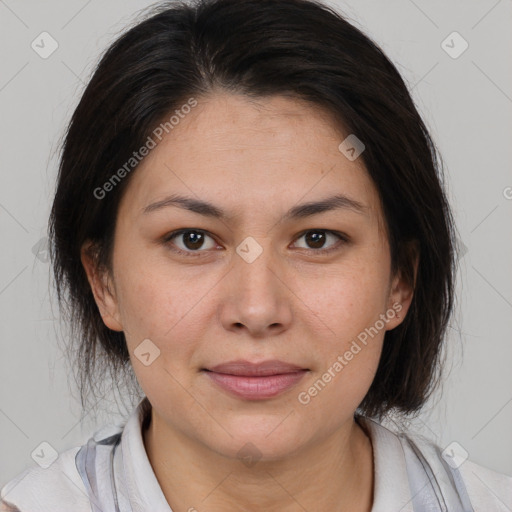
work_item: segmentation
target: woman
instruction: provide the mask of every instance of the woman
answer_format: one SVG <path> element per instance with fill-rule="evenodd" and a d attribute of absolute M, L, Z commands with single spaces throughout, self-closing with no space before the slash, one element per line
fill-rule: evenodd
<path fill-rule="evenodd" d="M 65 451 L 49 467 L 28 469 L 2 488 L 3 510 L 38 511 L 301 511 L 328 510 L 357 512 L 511 510 L 512 478 L 470 462 L 456 445 L 445 453 L 428 439 L 389 431 L 378 423 L 392 411 L 407 416 L 419 411 L 438 383 L 439 356 L 453 303 L 454 227 L 432 141 L 397 70 L 374 43 L 335 12 L 321 4 L 302 0 L 208 0 L 194 5 L 164 4 L 117 40 L 104 55 L 73 116 L 65 139 L 50 223 L 51 253 L 58 297 L 75 330 L 82 381 L 94 387 L 105 371 L 133 373 L 144 395 L 122 428 L 98 431 L 86 445 Z"/>

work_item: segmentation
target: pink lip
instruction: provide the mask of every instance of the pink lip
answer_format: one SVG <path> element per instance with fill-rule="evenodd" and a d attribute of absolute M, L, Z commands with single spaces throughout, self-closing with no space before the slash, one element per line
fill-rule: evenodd
<path fill-rule="evenodd" d="M 221 388 L 241 398 L 252 400 L 271 398 L 290 388 L 300 381 L 308 370 L 295 365 L 276 360 L 270 360 L 259 363 L 253 363 L 242 360 L 237 360 L 215 366 L 204 372 Z"/>

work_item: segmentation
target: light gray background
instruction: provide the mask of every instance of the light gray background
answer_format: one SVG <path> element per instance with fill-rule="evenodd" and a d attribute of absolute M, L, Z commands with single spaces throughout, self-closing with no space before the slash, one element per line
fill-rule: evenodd
<path fill-rule="evenodd" d="M 403 0 L 385 1 L 354 0 L 330 2 L 381 45 L 410 85 L 414 98 L 444 157 L 448 176 L 448 190 L 465 252 L 458 273 L 458 310 L 450 331 L 448 357 L 451 365 L 442 393 L 410 427 L 445 447 L 455 440 L 468 452 L 472 461 L 512 475 L 512 298 L 511 259 L 512 181 L 511 167 L 512 57 L 512 0 L 437 1 Z M 101 405 L 106 415 L 95 420 L 86 414 L 85 422 L 79 423 L 80 407 L 63 356 L 55 340 L 59 322 L 53 319 L 48 287 L 49 264 L 45 261 L 44 239 L 57 166 L 55 149 L 100 53 L 148 2 L 132 0 L 46 2 L 0 0 L 0 141 L 0 220 L 1 238 L 0 269 L 0 341 L 0 486 L 25 468 L 35 464 L 30 454 L 44 440 L 60 451 L 84 443 L 95 429 L 120 417 L 110 396 Z M 48 31 L 60 46 L 48 59 L 42 59 L 30 46 L 42 31 Z M 440 44 L 455 30 L 470 44 L 467 50 L 454 60 Z M 42 239 L 43 248 L 38 252 L 32 248 Z M 446 42 L 457 50 L 461 41 Z"/>

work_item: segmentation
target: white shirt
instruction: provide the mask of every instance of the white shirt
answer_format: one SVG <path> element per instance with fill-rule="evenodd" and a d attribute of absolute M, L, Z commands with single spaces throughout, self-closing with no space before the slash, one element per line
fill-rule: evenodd
<path fill-rule="evenodd" d="M 66 450 L 47 469 L 37 466 L 27 469 L 6 484 L 0 491 L 1 502 L 0 511 L 47 512 L 172 512 L 153 471 L 145 449 L 142 434 L 143 423 L 147 421 L 150 404 L 145 397 L 133 411 L 124 426 L 107 427 L 97 431 L 87 444 Z M 374 500 L 372 512 L 481 512 L 512 512 L 512 477 L 491 470 L 465 459 L 457 471 L 444 461 L 438 447 L 427 439 L 394 433 L 370 418 L 357 418 L 371 438 L 374 462 Z M 204 508 L 198 503 L 197 510 Z"/>

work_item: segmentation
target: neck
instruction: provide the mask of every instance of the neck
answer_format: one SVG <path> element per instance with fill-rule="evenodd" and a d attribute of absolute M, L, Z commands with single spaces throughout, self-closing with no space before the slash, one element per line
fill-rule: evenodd
<path fill-rule="evenodd" d="M 304 447 L 285 458 L 277 460 L 259 460 L 253 463 L 242 464 L 240 460 L 226 457 L 182 433 L 171 428 L 152 411 L 148 428 L 142 432 L 147 454 L 163 493 L 172 509 L 177 512 L 185 511 L 234 512 L 242 509 L 247 511 L 290 512 L 327 509 L 337 512 L 370 512 L 373 500 L 373 453 L 369 437 L 353 418 L 327 438 Z"/>

